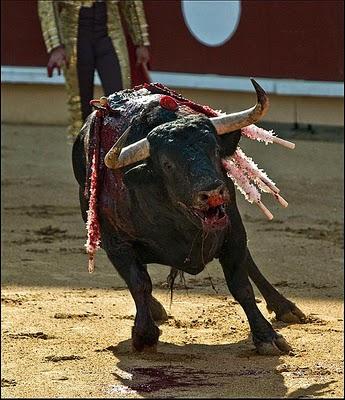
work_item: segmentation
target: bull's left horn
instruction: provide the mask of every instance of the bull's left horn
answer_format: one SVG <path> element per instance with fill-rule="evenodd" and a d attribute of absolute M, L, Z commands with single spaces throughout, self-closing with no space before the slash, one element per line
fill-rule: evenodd
<path fill-rule="evenodd" d="M 148 140 L 145 138 L 132 144 L 128 146 L 124 147 L 123 146 L 128 135 L 129 128 L 117 141 L 109 151 L 106 155 L 104 161 L 106 166 L 111 169 L 116 169 L 127 166 L 136 162 L 140 161 L 149 157 L 150 153 L 150 146 Z"/>
<path fill-rule="evenodd" d="M 250 79 L 256 91 L 257 97 L 257 104 L 251 108 L 243 111 L 222 116 L 209 118 L 213 124 L 216 129 L 218 135 L 229 133 L 242 128 L 249 125 L 253 124 L 259 120 L 265 115 L 268 110 L 269 106 L 269 100 L 265 92 L 257 82 L 253 79 Z"/>

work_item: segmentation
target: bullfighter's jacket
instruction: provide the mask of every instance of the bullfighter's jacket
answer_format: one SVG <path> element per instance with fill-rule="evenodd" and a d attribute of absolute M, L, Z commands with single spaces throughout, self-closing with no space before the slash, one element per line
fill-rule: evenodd
<path fill-rule="evenodd" d="M 64 45 L 69 62 L 69 68 L 63 68 L 65 78 L 68 97 L 68 105 L 71 120 L 69 130 L 71 135 L 75 136 L 82 126 L 82 119 L 79 89 L 77 74 L 77 40 L 79 12 L 81 7 L 91 7 L 95 1 L 89 0 L 38 0 L 38 12 L 41 24 L 43 36 L 48 54 L 55 48 L 59 46 Z M 136 46 L 149 46 L 148 26 L 146 20 L 142 1 L 134 0 L 106 0 L 107 6 L 107 24 L 108 34 L 111 39 L 120 64 L 123 88 L 130 88 L 131 84 L 131 79 L 129 58 L 125 34 L 121 20 L 121 15 L 123 16 L 133 43 Z"/>

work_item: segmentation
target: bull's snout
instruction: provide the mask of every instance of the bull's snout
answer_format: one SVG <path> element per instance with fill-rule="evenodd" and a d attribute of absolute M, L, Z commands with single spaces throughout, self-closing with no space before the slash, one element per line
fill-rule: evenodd
<path fill-rule="evenodd" d="M 217 181 L 206 190 L 201 190 L 195 195 L 195 199 L 194 204 L 199 208 L 216 207 L 225 203 L 229 202 L 229 194 L 225 184 L 220 181 Z"/>

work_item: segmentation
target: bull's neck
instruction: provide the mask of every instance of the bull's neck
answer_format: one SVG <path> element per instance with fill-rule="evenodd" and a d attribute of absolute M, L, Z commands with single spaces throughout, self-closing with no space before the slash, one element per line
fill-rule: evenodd
<path fill-rule="evenodd" d="M 172 265 L 190 273 L 196 273 L 201 271 L 207 263 L 215 257 L 219 251 L 222 245 L 225 231 L 211 232 L 205 232 L 202 228 L 195 225 L 184 213 L 179 205 L 168 200 L 164 201 L 160 201 L 151 191 L 142 189 L 131 193 L 130 198 L 131 205 L 130 212 L 132 220 L 135 221 L 134 227 L 136 232 L 137 240 L 142 243 L 144 247 L 152 249 L 154 255 L 158 258 L 148 261 Z"/>

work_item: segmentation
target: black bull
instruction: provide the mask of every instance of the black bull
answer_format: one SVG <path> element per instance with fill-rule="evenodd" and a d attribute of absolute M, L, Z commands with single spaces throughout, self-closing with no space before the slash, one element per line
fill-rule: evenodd
<path fill-rule="evenodd" d="M 230 292 L 243 308 L 248 318 L 254 344 L 260 354 L 277 354 L 292 349 L 282 336 L 276 333 L 257 307 L 252 287 L 249 278 L 254 282 L 265 299 L 269 310 L 274 311 L 278 319 L 288 322 L 301 322 L 305 316 L 297 307 L 278 292 L 263 276 L 253 260 L 247 245 L 247 235 L 236 204 L 234 184 L 222 169 L 221 158 L 233 154 L 241 137 L 240 130 L 219 137 L 209 118 L 183 104 L 175 96 L 177 107 L 171 106 L 165 107 L 157 93 L 149 102 L 147 94 L 139 95 L 140 91 L 133 90 L 116 93 L 108 98 L 110 106 L 101 116 L 101 138 L 98 143 L 99 164 L 97 208 L 100 230 L 101 246 L 120 275 L 125 281 L 135 302 L 137 312 L 132 333 L 133 347 L 139 351 L 157 344 L 160 331 L 154 322 L 167 318 L 164 308 L 152 295 L 152 283 L 147 270 L 147 263 L 164 264 L 181 271 L 195 275 L 202 271 L 207 263 L 215 258 L 219 260 Z M 80 199 L 82 215 L 86 223 L 89 204 L 88 182 L 90 167 L 90 146 L 96 135 L 95 122 L 100 111 L 94 111 L 89 118 L 75 141 L 73 148 L 73 166 L 75 176 L 80 186 Z M 116 139 L 127 128 L 125 146 L 147 137 L 149 145 L 149 158 L 115 169 L 105 167 L 104 158 Z M 119 130 L 114 136 L 115 126 Z"/>

